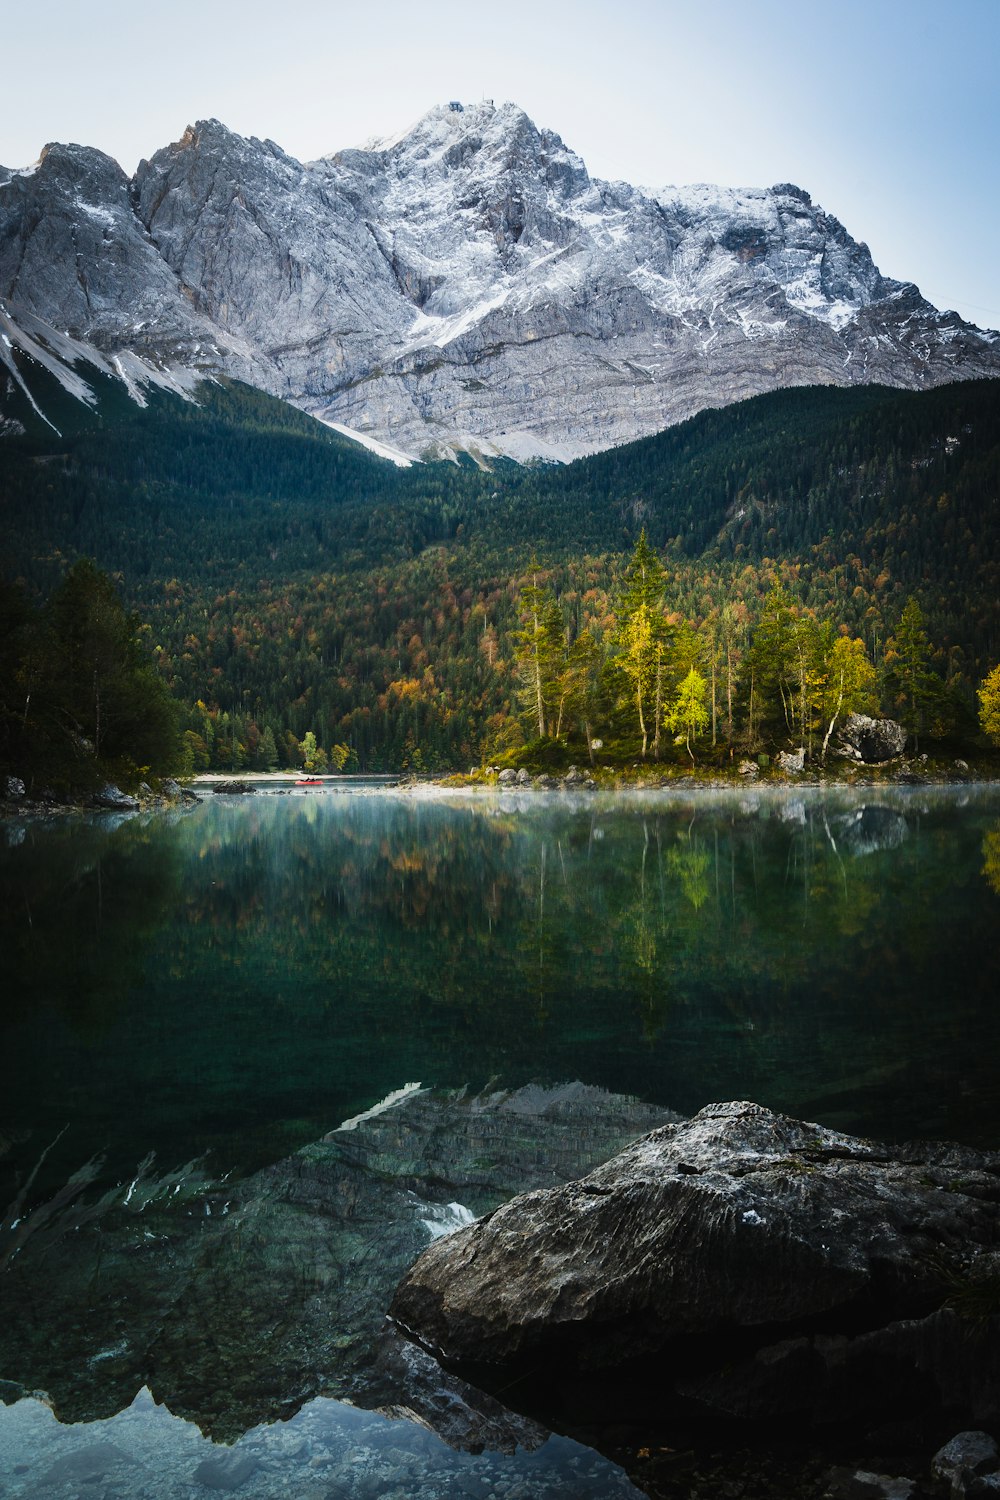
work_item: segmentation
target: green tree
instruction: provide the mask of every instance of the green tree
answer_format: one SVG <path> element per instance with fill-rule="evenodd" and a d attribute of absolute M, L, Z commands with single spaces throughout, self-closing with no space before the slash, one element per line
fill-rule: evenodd
<path fill-rule="evenodd" d="M 304 736 L 301 745 L 301 751 L 303 768 L 310 774 L 319 773 L 325 771 L 327 766 L 327 759 L 325 751 L 319 745 L 313 730 L 308 730 Z"/>
<path fill-rule="evenodd" d="M 270 725 L 266 725 L 260 740 L 257 755 L 257 762 L 260 768 L 266 771 L 273 771 L 278 765 L 278 751 L 273 730 Z"/>
<path fill-rule="evenodd" d="M 626 570 L 625 585 L 618 609 L 618 626 L 616 634 L 617 662 L 628 686 L 628 698 L 641 736 L 641 755 L 645 759 L 648 753 L 651 728 L 655 755 L 659 754 L 659 735 L 663 712 L 667 656 L 670 634 L 662 607 L 665 579 L 664 570 L 643 529 Z"/>
<path fill-rule="evenodd" d="M 522 584 L 520 596 L 522 625 L 515 635 L 517 669 L 521 687 L 521 697 L 541 739 L 555 732 L 554 721 L 558 719 L 559 679 L 565 648 L 565 635 L 561 611 L 551 590 L 537 584 L 537 571 L 533 565 L 531 584 Z"/>
<path fill-rule="evenodd" d="M 49 601 L 46 618 L 51 632 L 52 670 L 47 690 L 67 742 L 78 753 L 91 754 L 97 762 L 170 770 L 180 758 L 177 706 L 151 666 L 144 640 L 144 629 L 137 615 L 126 612 L 110 579 L 87 559 L 74 564 Z"/>
<path fill-rule="evenodd" d="M 905 726 L 913 735 L 915 749 L 919 749 L 919 735 L 924 729 L 929 709 L 940 693 L 939 683 L 930 667 L 931 650 L 922 612 L 917 600 L 911 596 L 906 602 L 894 635 L 887 646 L 886 663 L 890 684 L 895 691 L 897 708 Z"/>
<path fill-rule="evenodd" d="M 667 721 L 670 728 L 675 731 L 680 731 L 693 765 L 695 760 L 692 742 L 708 725 L 710 716 L 706 703 L 708 685 L 705 678 L 693 665 L 681 682 Z"/>

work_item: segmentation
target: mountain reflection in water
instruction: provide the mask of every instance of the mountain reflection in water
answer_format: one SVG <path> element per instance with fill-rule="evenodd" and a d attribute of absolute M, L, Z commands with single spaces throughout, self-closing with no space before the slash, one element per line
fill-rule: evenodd
<path fill-rule="evenodd" d="M 562 1449 L 467 1388 L 443 1389 L 416 1352 L 379 1330 L 394 1280 L 435 1230 L 549 1177 L 577 1175 L 677 1109 L 690 1113 L 713 1099 L 744 1098 L 858 1133 L 996 1142 L 1000 1097 L 993 1061 L 1000 1038 L 996 858 L 1000 790 L 643 794 L 623 798 L 516 795 L 421 800 L 401 795 L 210 799 L 187 814 L 0 827 L 4 1084 L 0 1116 L 0 1206 L 12 1201 L 50 1145 L 23 1207 L 52 1204 L 89 1157 L 93 1181 L 22 1239 L 0 1282 L 0 1389 L 0 1463 L 26 1442 L 34 1456 L 8 1493 L 31 1495 L 30 1481 L 86 1483 L 86 1466 L 115 1486 L 123 1453 L 189 1485 L 196 1465 L 221 1457 L 182 1418 L 237 1446 L 201 1483 L 263 1495 L 279 1450 L 300 1494 L 382 1494 L 381 1443 L 414 1494 L 456 1493 L 458 1459 L 430 1433 L 331 1401 L 343 1396 L 395 1414 L 404 1406 L 453 1441 L 514 1449 L 538 1465 L 526 1494 L 594 1494 L 630 1493 L 622 1475 L 585 1450 Z M 534 1101 L 499 1111 L 426 1090 L 350 1132 L 319 1139 L 414 1079 L 447 1091 L 495 1077 L 515 1091 L 530 1081 L 584 1080 L 549 1120 L 544 1096 L 489 1088 L 489 1099 Z M 61 1419 L 126 1423 L 82 1437 L 25 1396 L 47 1389 Z M 105 1194 L 101 1216 L 75 1234 L 63 1231 Z M 608 1101 L 593 1085 L 649 1102 Z M 138 1469 L 124 1494 L 143 1494 Z"/>

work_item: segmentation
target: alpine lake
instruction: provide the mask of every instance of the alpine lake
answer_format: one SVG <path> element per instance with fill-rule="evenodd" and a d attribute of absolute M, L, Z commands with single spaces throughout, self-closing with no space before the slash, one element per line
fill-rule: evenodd
<path fill-rule="evenodd" d="M 769 787 L 625 793 L 396 791 L 353 785 L 204 797 L 180 810 L 0 823 L 0 1038 L 0 1496 L 170 1500 L 233 1491 L 244 1497 L 609 1497 L 641 1494 L 606 1444 L 604 1453 L 448 1376 L 385 1322 L 394 1284 L 426 1243 L 523 1189 L 580 1176 L 649 1128 L 718 1100 L 743 1099 L 858 1135 L 997 1146 L 1000 1133 L 1000 786 Z"/>

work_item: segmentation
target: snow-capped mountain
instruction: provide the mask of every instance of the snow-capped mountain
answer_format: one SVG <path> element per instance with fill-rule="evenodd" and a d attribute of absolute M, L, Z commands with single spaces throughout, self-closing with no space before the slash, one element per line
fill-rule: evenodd
<path fill-rule="evenodd" d="M 107 155 L 79 146 L 49 146 L 34 169 L 0 172 L 0 356 L 15 373 L 14 345 L 65 361 L 93 355 L 139 392 L 143 381 L 167 379 L 189 387 L 191 371 L 230 373 L 403 455 L 473 451 L 566 459 L 651 433 L 702 410 L 788 385 L 879 382 L 912 388 L 1000 373 L 1000 337 L 933 308 L 912 284 L 883 278 L 868 251 L 796 186 L 741 190 L 700 186 L 648 191 L 590 178 L 580 157 L 513 105 L 438 106 L 404 134 L 303 165 L 272 143 L 238 137 L 216 121 L 201 122 L 140 167 L 131 181 Z"/>

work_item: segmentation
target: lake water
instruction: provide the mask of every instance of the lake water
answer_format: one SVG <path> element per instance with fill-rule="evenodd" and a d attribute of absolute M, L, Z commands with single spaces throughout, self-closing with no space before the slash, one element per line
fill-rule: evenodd
<path fill-rule="evenodd" d="M 113 816 L 0 826 L 4 1087 L 0 1107 L 0 1210 L 53 1141 L 31 1192 L 51 1196 L 87 1158 L 102 1157 L 91 1194 L 128 1182 L 150 1151 L 162 1171 L 200 1157 L 198 1183 L 245 1180 L 413 1082 L 439 1090 L 579 1081 L 687 1114 L 716 1099 L 744 1098 L 859 1134 L 953 1138 L 995 1146 L 1000 1132 L 1000 944 L 1000 787 L 910 788 L 863 792 L 795 790 L 599 795 L 487 794 L 470 798 L 322 792 L 244 797 L 209 796 L 191 811 L 120 820 Z M 23 1493 L 75 1447 L 24 1399 L 0 1412 L 0 1458 L 22 1456 Z M 550 1449 L 544 1483 L 512 1469 L 502 1481 L 553 1496 L 594 1457 L 572 1447 Z M 317 1389 L 296 1392 L 303 1431 L 356 1421 Z M 167 1473 L 165 1413 L 143 1396 L 121 1419 L 132 1434 L 154 1430 Z M 0 1340 L 10 1397 L 46 1383 Z M 367 1415 L 366 1442 L 406 1449 L 416 1430 Z M 177 1436 L 180 1494 L 201 1434 Z M 257 1456 L 240 1493 L 267 1494 L 268 1461 Z M 610 1466 L 593 1476 L 594 1493 L 614 1494 Z M 425 1442 L 420 1493 L 434 1493 Z M 261 1453 L 281 1425 L 247 1437 Z M 101 1441 L 123 1454 L 130 1440 L 102 1431 Z M 466 1493 L 448 1466 L 441 1493 Z M 64 1244 L 51 1263 L 73 1278 Z M 232 1375 L 220 1351 L 215 1385 Z M 122 1375 L 122 1406 L 136 1395 Z M 135 1477 L 121 1493 L 144 1493 Z"/>

